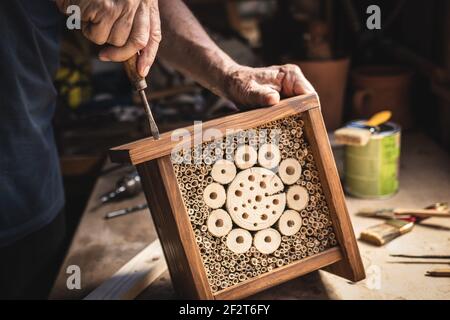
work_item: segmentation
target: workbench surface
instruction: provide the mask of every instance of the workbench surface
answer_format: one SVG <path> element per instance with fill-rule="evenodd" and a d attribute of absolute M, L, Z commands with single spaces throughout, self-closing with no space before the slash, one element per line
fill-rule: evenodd
<path fill-rule="evenodd" d="M 450 278 L 436 278 L 424 276 L 427 270 L 449 266 L 450 260 L 441 260 L 394 258 L 389 254 L 429 254 L 450 255 L 450 219 L 431 218 L 414 227 L 412 232 L 394 240 L 384 247 L 377 247 L 358 241 L 368 279 L 354 284 L 324 271 L 317 271 L 267 290 L 252 297 L 256 299 L 450 299 Z M 113 187 L 115 183 L 129 168 L 124 168 L 102 176 L 98 179 L 51 294 L 51 299 L 81 299 L 111 276 L 122 266 L 157 237 L 149 212 L 146 210 L 109 220 L 102 219 L 106 213 L 113 210 L 139 204 L 145 201 L 142 193 L 135 198 L 117 203 L 99 206 L 98 202 L 99 196 Z M 403 135 L 400 176 L 400 192 L 388 200 L 364 200 L 347 197 L 347 204 L 357 237 L 364 228 L 383 222 L 377 219 L 359 217 L 354 214 L 362 207 L 397 207 L 420 208 L 436 202 L 450 201 L 450 156 L 429 138 L 419 133 L 409 133 Z M 167 299 L 176 298 L 167 271 L 137 297 L 139 299 Z M 67 277 L 66 270 L 68 265 L 78 265 L 81 270 L 81 289 L 68 290 L 66 286 Z M 341 159 L 341 152 L 337 149 L 336 158 L 339 165 Z M 438 228 L 437 224 L 445 227 Z"/>

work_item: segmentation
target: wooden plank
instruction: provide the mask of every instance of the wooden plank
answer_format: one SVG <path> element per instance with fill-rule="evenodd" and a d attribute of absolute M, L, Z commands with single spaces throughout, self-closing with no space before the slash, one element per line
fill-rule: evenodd
<path fill-rule="evenodd" d="M 289 265 L 278 268 L 272 271 L 220 291 L 214 294 L 215 299 L 221 300 L 240 299 L 256 293 L 308 273 L 319 269 L 339 261 L 343 258 L 341 251 L 338 247 L 334 247 L 325 251 L 307 258 L 300 260 Z"/>
<path fill-rule="evenodd" d="M 143 250 L 134 257 L 119 270 L 109 279 L 103 283 L 83 299 L 88 300 L 128 300 L 133 299 L 145 289 L 165 271 L 167 267 L 159 240 L 156 240 L 150 244 Z"/>
<path fill-rule="evenodd" d="M 206 275 L 190 222 L 182 198 L 173 169 L 170 156 L 165 156 L 156 160 L 139 164 L 137 168 L 142 180 L 143 186 L 156 228 L 163 247 L 163 249 L 175 289 L 179 293 L 180 297 L 199 299 L 212 299 L 212 295 L 207 280 Z"/>
<path fill-rule="evenodd" d="M 327 270 L 338 275 L 353 281 L 359 281 L 365 278 L 365 273 L 356 241 L 353 228 L 348 213 L 342 188 L 336 166 L 327 135 L 327 132 L 319 109 L 312 109 L 304 114 L 306 134 L 317 166 L 319 170 L 319 175 L 330 211 L 330 213 L 338 242 L 344 254 L 344 259 L 337 263 L 327 268 Z"/>
<path fill-rule="evenodd" d="M 224 136 L 226 129 L 231 128 L 235 130 L 244 130 L 256 127 L 262 124 L 303 112 L 312 108 L 318 107 L 317 98 L 317 94 L 310 94 L 283 100 L 275 106 L 262 109 L 257 109 L 246 112 L 235 114 L 225 117 L 209 121 L 202 125 L 203 132 L 209 129 L 218 130 Z M 160 139 L 155 140 L 151 137 L 117 147 L 110 150 L 110 157 L 113 162 L 126 163 L 130 163 L 135 165 L 167 155 L 181 142 L 177 140 L 172 140 L 172 133 L 177 130 L 161 134 Z M 190 126 L 182 129 L 189 133 L 189 137 L 193 137 L 194 133 L 194 126 Z M 200 139 L 199 143 L 210 141 L 218 136 Z M 192 148 L 192 139 L 186 139 L 185 143 L 189 143 Z M 197 144 L 197 140 L 193 143 Z"/>

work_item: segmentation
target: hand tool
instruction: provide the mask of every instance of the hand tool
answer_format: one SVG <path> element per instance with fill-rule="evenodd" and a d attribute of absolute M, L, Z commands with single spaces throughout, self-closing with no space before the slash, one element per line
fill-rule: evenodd
<path fill-rule="evenodd" d="M 145 79 L 138 74 L 137 67 L 137 59 L 139 52 L 125 62 L 124 63 L 124 67 L 128 77 L 133 85 L 136 91 L 138 91 L 145 109 L 149 123 L 152 136 L 155 140 L 159 139 L 159 131 L 155 121 L 150 107 L 146 95 L 145 90 L 147 87 L 147 83 Z"/>
<path fill-rule="evenodd" d="M 450 268 L 442 268 L 440 269 L 436 269 L 428 271 L 427 271 L 425 275 L 427 276 L 438 277 L 450 277 Z"/>
<path fill-rule="evenodd" d="M 143 203 L 135 206 L 130 207 L 117 210 L 110 212 L 105 215 L 105 219 L 109 219 L 125 215 L 142 210 L 148 208 L 148 207 L 147 203 Z"/>
<path fill-rule="evenodd" d="M 389 209 L 375 210 L 363 210 L 359 212 L 359 215 L 371 217 L 380 217 L 388 220 L 381 224 L 376 225 L 362 231 L 360 235 L 360 239 L 375 245 L 381 246 L 402 235 L 412 230 L 416 222 L 419 223 L 430 216 L 423 216 L 427 210 L 431 211 L 432 216 L 440 215 L 442 213 L 448 212 L 448 203 L 436 203 L 429 206 L 422 210 L 415 210 L 407 209 L 406 211 L 402 210 Z M 403 216 L 407 212 L 412 212 L 409 216 Z M 423 215 L 417 216 L 413 214 L 419 213 Z"/>
<path fill-rule="evenodd" d="M 137 172 L 130 173 L 118 180 L 116 184 L 116 188 L 106 193 L 99 198 L 102 204 L 115 200 L 119 200 L 131 197 L 137 194 L 142 191 L 142 187 L 141 183 L 140 178 Z"/>
<path fill-rule="evenodd" d="M 384 208 L 380 209 L 364 208 L 360 209 L 357 215 L 367 217 L 373 217 L 387 219 L 396 219 L 410 221 L 418 223 L 423 220 L 430 217 L 437 217 L 450 218 L 450 211 L 447 203 L 436 203 L 423 209 L 416 209 L 394 208 Z"/>
<path fill-rule="evenodd" d="M 392 115 L 390 111 L 382 111 L 373 115 L 370 119 L 366 121 L 358 122 L 358 126 L 355 125 L 351 127 L 344 127 L 339 129 L 334 132 L 335 136 L 336 142 L 341 144 L 357 146 L 364 146 L 368 143 L 370 139 L 372 134 L 380 130 L 379 126 L 386 122 L 390 119 Z"/>
<path fill-rule="evenodd" d="M 409 258 L 428 259 L 450 259 L 450 255 L 419 255 L 401 254 L 390 254 L 390 256 L 394 257 Z"/>

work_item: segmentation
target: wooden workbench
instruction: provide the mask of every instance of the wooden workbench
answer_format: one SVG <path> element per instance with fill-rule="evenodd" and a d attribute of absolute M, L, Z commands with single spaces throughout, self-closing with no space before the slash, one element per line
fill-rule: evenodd
<path fill-rule="evenodd" d="M 433 278 L 424 276 L 426 271 L 435 268 L 449 266 L 437 263 L 450 260 L 430 260 L 395 258 L 388 256 L 395 253 L 410 254 L 435 254 L 450 255 L 450 229 L 439 229 L 432 226 L 440 224 L 450 228 L 450 219 L 431 218 L 426 221 L 427 226 L 417 225 L 412 232 L 397 239 L 383 247 L 375 247 L 358 241 L 368 279 L 355 284 L 323 271 L 315 272 L 258 294 L 254 299 L 450 299 L 450 278 Z M 110 277 L 122 266 L 157 237 L 149 212 L 147 210 L 105 221 L 102 217 L 109 211 L 145 202 L 143 194 L 129 200 L 98 207 L 98 199 L 100 195 L 111 188 L 117 179 L 123 175 L 125 168 L 100 177 L 97 182 L 60 272 L 51 295 L 51 299 L 81 299 Z M 347 197 L 347 203 L 356 234 L 368 227 L 381 222 L 375 219 L 358 217 L 354 214 L 362 207 L 424 207 L 435 202 L 450 201 L 450 156 L 422 133 L 410 133 L 403 136 L 400 178 L 400 192 L 390 199 L 384 200 L 364 200 Z M 167 271 L 139 296 L 138 299 L 170 299 L 175 297 Z M 81 269 L 81 290 L 68 290 L 66 286 L 66 268 L 70 265 L 78 265 Z M 339 148 L 336 152 L 336 158 L 339 166 L 341 154 Z M 410 264 L 414 261 L 424 263 Z"/>

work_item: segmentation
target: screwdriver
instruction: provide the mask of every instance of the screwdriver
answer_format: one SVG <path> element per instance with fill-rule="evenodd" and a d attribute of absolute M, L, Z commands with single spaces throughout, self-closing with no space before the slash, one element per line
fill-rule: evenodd
<path fill-rule="evenodd" d="M 149 123 L 152 136 L 155 140 L 159 139 L 159 131 L 155 121 L 151 110 L 145 93 L 145 89 L 147 88 L 147 84 L 145 78 L 141 77 L 137 71 L 137 59 L 139 52 L 125 62 L 124 63 L 124 67 L 128 77 L 135 89 L 139 94 L 144 105 L 145 110 Z"/>
<path fill-rule="evenodd" d="M 144 209 L 148 208 L 148 207 L 147 203 L 143 203 L 135 206 L 122 209 L 121 209 L 107 213 L 104 218 L 107 219 L 115 218 L 116 217 L 126 215 L 135 212 L 140 211 Z"/>

